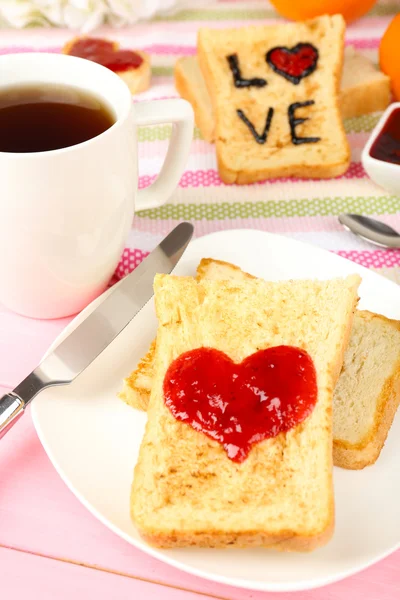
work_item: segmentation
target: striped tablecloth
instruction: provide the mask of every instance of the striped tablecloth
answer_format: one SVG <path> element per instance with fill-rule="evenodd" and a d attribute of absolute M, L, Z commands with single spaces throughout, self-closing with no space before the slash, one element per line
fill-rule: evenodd
<path fill-rule="evenodd" d="M 25 419 L 3 440 L 0 458 L 0 562 L 1 596 L 11 600 L 22 597 L 63 600 L 69 598 L 141 598 L 158 599 L 215 597 L 231 599 L 260 600 L 268 596 L 207 583 L 161 564 L 119 540 L 91 517 L 61 483 L 45 457 L 29 419 Z M 214 147 L 204 141 L 196 129 L 189 160 L 179 186 L 169 203 L 162 208 L 137 214 L 117 274 L 121 276 L 133 268 L 175 224 L 186 218 L 195 225 L 196 237 L 224 229 L 252 228 L 278 233 L 328 249 L 400 282 L 400 252 L 378 250 L 342 230 L 336 217 L 342 212 L 357 212 L 378 217 L 400 230 L 400 201 L 372 183 L 365 174 L 360 163 L 361 149 L 380 115 L 374 114 L 348 120 L 345 125 L 352 151 L 352 163 L 346 175 L 332 180 L 312 181 L 283 179 L 247 186 L 225 186 L 217 174 Z M 120 30 L 103 29 L 98 34 L 118 39 L 123 46 L 146 50 L 152 55 L 153 77 L 151 89 L 134 100 L 176 97 L 172 76 L 174 62 L 179 56 L 195 54 L 196 32 L 200 26 L 224 27 L 281 21 L 266 0 L 220 0 L 202 10 L 188 10 L 174 16 Z M 10 389 L 33 368 L 45 350 L 69 320 L 37 321 L 20 317 L 0 307 L 0 390 Z M 323 589 L 297 595 L 303 600 L 398 600 L 400 585 L 400 556 L 398 552 L 380 564 L 346 581 Z M 400 8 L 400 1 L 383 0 L 366 16 L 348 28 L 346 42 L 376 61 L 379 41 L 390 19 Z M 30 29 L 22 32 L 2 31 L 0 37 L 0 53 L 32 51 L 58 51 L 72 33 L 62 30 Z M 168 125 L 141 129 L 139 133 L 140 187 L 145 187 L 157 176 L 166 152 L 170 130 Z M 279 598 L 273 593 L 268 598 Z"/>
<path fill-rule="evenodd" d="M 328 249 L 365 266 L 375 269 L 398 281 L 397 270 L 400 264 L 400 253 L 374 249 L 368 244 L 343 231 L 336 217 L 340 212 L 357 212 L 377 216 L 400 229 L 399 199 L 388 194 L 369 180 L 360 163 L 361 152 L 369 133 L 378 120 L 378 113 L 346 120 L 345 127 L 352 148 L 352 161 L 346 175 L 332 180 L 308 181 L 293 179 L 279 179 L 247 186 L 227 186 L 222 183 L 217 172 L 214 146 L 204 141 L 196 128 L 190 157 L 178 188 L 167 205 L 159 209 L 146 211 L 136 215 L 125 256 L 125 263 L 120 266 L 120 272 L 136 264 L 172 226 L 183 218 L 194 222 L 197 236 L 228 228 L 255 228 L 287 235 Z M 187 10 L 171 17 L 123 30 L 106 30 L 102 33 L 112 36 L 128 47 L 140 48 L 152 54 L 153 78 L 151 89 L 137 97 L 137 102 L 148 99 L 177 97 L 173 82 L 173 66 L 178 56 L 195 54 L 196 32 L 200 26 L 224 27 L 258 23 L 279 22 L 279 18 L 265 0 L 236 1 L 232 0 L 221 0 L 203 10 Z M 378 3 L 368 15 L 347 28 L 346 43 L 376 61 L 379 42 L 382 34 L 391 18 L 400 8 L 400 2 L 386 0 Z M 139 136 L 140 187 L 147 186 L 160 170 L 170 134 L 169 125 L 141 129 Z M 71 33 L 57 30 L 31 30 L 17 33 L 13 31 L 3 33 L 0 39 L 0 52 L 35 50 L 57 52 Z"/>

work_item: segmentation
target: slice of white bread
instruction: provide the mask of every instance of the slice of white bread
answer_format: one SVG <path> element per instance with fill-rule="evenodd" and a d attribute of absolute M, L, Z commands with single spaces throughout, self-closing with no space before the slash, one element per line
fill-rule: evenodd
<path fill-rule="evenodd" d="M 216 148 L 218 168 L 221 179 L 226 183 L 246 184 L 271 178 L 290 176 L 316 178 L 328 178 L 341 175 L 347 170 L 350 160 L 350 151 L 341 120 L 338 97 L 342 67 L 345 24 L 341 15 L 319 17 L 310 21 L 267 26 L 256 26 L 224 30 L 199 29 L 197 49 L 199 64 L 212 100 L 216 124 Z M 311 44 L 318 52 L 317 67 L 297 84 L 271 69 L 266 59 L 268 52 L 277 47 L 293 48 L 299 44 Z M 227 57 L 236 55 L 244 78 L 261 78 L 268 82 L 264 87 L 236 87 Z M 261 136 L 263 141 L 257 143 L 256 135 Z M 250 130 L 253 126 L 257 134 Z"/>
<path fill-rule="evenodd" d="M 174 71 L 174 76 L 175 86 L 180 96 L 190 102 L 194 111 L 195 122 L 200 131 L 203 138 L 210 143 L 214 143 L 215 139 L 215 116 L 210 95 L 203 76 L 196 56 L 185 57 L 179 58 L 175 64 Z"/>
<path fill-rule="evenodd" d="M 151 81 L 151 63 L 149 54 L 135 49 L 135 53 L 139 54 L 143 60 L 141 64 L 138 68 L 134 69 L 133 68 L 121 71 L 116 71 L 116 73 L 128 86 L 132 95 L 138 94 L 149 89 Z"/>
<path fill-rule="evenodd" d="M 378 458 L 383 447 L 400 401 L 400 323 L 366 311 L 357 311 L 354 320 L 349 345 L 346 351 L 341 375 L 335 389 L 333 406 L 334 462 L 345 468 L 358 469 L 374 463 Z"/>
<path fill-rule="evenodd" d="M 295 281 L 271 283 L 257 279 L 241 282 L 197 281 L 193 278 L 157 274 L 154 285 L 158 325 L 154 377 L 148 412 L 148 420 L 135 470 L 131 501 L 131 515 L 140 533 L 150 544 L 165 548 L 191 546 L 210 547 L 228 547 L 275 546 L 282 550 L 310 550 L 328 541 L 333 531 L 334 509 L 332 478 L 332 393 L 340 371 L 357 300 L 358 276 L 326 281 Z M 163 400 L 163 382 L 168 367 L 182 353 L 204 346 L 223 351 L 237 364 L 257 350 L 284 344 L 304 349 L 314 361 L 318 387 L 317 402 L 310 416 L 299 425 L 288 431 L 254 445 L 246 459 L 240 463 L 230 461 L 221 445 L 190 426 L 175 419 Z"/>
<path fill-rule="evenodd" d="M 352 47 L 346 47 L 344 57 L 344 63 L 341 82 L 340 103 L 343 118 L 350 118 L 378 111 L 383 111 L 389 104 L 391 99 L 390 78 L 379 70 L 372 61 L 358 52 Z"/>
<path fill-rule="evenodd" d="M 119 69 L 113 70 L 128 86 L 132 95 L 145 91 L 150 87 L 151 71 L 150 56 L 145 52 L 138 50 L 132 51 L 141 57 L 142 62 L 137 68 Z M 114 41 L 106 40 L 99 38 L 93 38 L 85 36 L 78 36 L 67 42 L 62 49 L 62 53 L 70 55 L 77 56 L 98 62 L 102 63 L 96 59 L 96 42 L 105 42 L 111 44 L 114 52 L 120 51 L 120 44 Z M 92 42 L 93 46 L 83 51 L 81 49 L 75 50 L 74 46 L 84 40 Z"/>
<path fill-rule="evenodd" d="M 358 52 L 352 46 L 345 49 L 339 100 L 340 108 L 343 119 L 351 118 L 378 111 L 382 111 L 390 104 L 390 78 L 375 67 L 372 61 Z M 194 109 L 196 124 L 199 128 L 203 138 L 212 144 L 215 140 L 215 118 L 211 98 L 206 85 L 196 56 L 178 58 L 174 68 L 175 86 L 181 97 L 189 101 Z"/>
<path fill-rule="evenodd" d="M 400 401 L 400 323 L 366 311 L 356 311 L 349 343 L 345 356 L 344 366 L 334 394 L 333 429 L 333 459 L 336 466 L 349 469 L 360 469 L 374 463 L 379 456 L 391 426 L 395 413 Z M 134 408 L 147 410 L 153 380 L 155 344 L 155 340 L 145 357 L 141 360 L 134 371 L 124 381 L 122 390 L 118 397 Z M 213 259 L 202 259 L 197 270 L 197 279 L 243 281 L 253 277 L 234 265 Z"/>

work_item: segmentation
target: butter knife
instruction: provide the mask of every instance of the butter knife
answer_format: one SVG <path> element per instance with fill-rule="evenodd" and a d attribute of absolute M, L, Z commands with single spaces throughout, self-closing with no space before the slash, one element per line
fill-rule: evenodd
<path fill-rule="evenodd" d="M 153 295 L 153 280 L 156 273 L 170 273 L 178 262 L 191 239 L 193 232 L 193 225 L 184 221 L 176 227 L 140 264 L 135 270 L 117 285 L 109 295 L 44 359 L 33 372 L 29 375 L 11 392 L 0 398 L 0 439 L 12 427 L 23 414 L 26 407 L 42 390 L 52 386 L 68 385 L 91 364 L 96 357 L 112 342 Z"/>

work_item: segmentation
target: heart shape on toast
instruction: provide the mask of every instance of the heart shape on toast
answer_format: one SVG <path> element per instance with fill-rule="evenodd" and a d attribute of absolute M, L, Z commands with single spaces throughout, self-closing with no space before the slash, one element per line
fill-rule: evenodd
<path fill-rule="evenodd" d="M 277 346 L 258 351 L 244 359 L 240 364 L 236 364 L 224 353 L 216 349 L 203 347 L 182 354 L 170 364 L 164 379 L 163 390 L 165 403 L 175 418 L 187 424 L 223 445 L 228 457 L 235 462 L 241 462 L 246 459 L 253 445 L 287 431 L 305 420 L 311 413 L 317 401 L 317 384 L 314 364 L 308 353 L 301 349 L 290 346 Z"/>
<path fill-rule="evenodd" d="M 269 50 L 266 56 L 266 61 L 274 71 L 296 85 L 305 77 L 314 72 L 317 66 L 318 58 L 318 50 L 311 43 L 299 43 L 292 48 L 282 47 L 275 47 Z"/>
<path fill-rule="evenodd" d="M 143 58 L 137 53 L 130 50 L 119 50 L 119 44 L 114 42 L 98 38 L 82 37 L 70 44 L 68 50 L 68 54 L 96 62 L 114 71 L 123 71 L 129 69 L 136 69 L 142 64 Z"/>

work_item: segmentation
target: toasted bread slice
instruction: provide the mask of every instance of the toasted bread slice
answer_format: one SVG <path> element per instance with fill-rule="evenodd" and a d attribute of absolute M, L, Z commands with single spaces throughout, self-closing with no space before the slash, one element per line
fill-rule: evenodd
<path fill-rule="evenodd" d="M 140 55 L 143 61 L 137 69 L 117 70 L 115 72 L 128 86 L 132 95 L 134 95 L 145 91 L 150 88 L 151 78 L 151 68 L 150 55 L 142 51 L 135 50 L 136 54 Z"/>
<path fill-rule="evenodd" d="M 343 70 L 341 82 L 340 103 L 343 118 L 350 118 L 378 111 L 384 111 L 389 104 L 391 98 L 390 83 L 390 78 L 379 70 L 372 61 L 358 52 L 352 46 L 345 49 Z"/>
<path fill-rule="evenodd" d="M 118 395 L 121 399 L 129 405 L 140 410 L 147 411 L 153 381 L 154 359 L 156 344 L 156 339 L 151 344 L 149 349 L 145 356 L 140 360 L 136 368 L 128 377 L 124 379 L 123 388 Z"/>
<path fill-rule="evenodd" d="M 366 311 L 356 311 L 349 343 L 345 356 L 344 366 L 334 394 L 333 429 L 333 459 L 336 466 L 349 469 L 360 469 L 374 463 L 379 456 L 389 431 L 400 400 L 400 322 Z M 155 345 L 154 341 L 147 354 L 128 378 L 124 380 L 123 389 L 119 395 L 121 399 L 134 408 L 147 410 L 152 385 Z M 233 264 L 212 259 L 202 259 L 197 270 L 198 279 L 243 281 L 254 278 Z M 376 365 L 380 359 L 383 366 L 378 370 Z"/>
<path fill-rule="evenodd" d="M 389 77 L 377 69 L 372 61 L 358 52 L 352 46 L 345 49 L 339 100 L 341 112 L 343 119 L 351 118 L 378 111 L 382 111 L 390 104 L 390 81 Z M 194 109 L 196 124 L 199 128 L 204 139 L 212 144 L 215 140 L 215 118 L 211 99 L 197 60 L 196 56 L 178 58 L 174 68 L 175 86 L 181 97 L 189 101 Z"/>
<path fill-rule="evenodd" d="M 350 160 L 350 151 L 341 120 L 338 98 L 343 59 L 344 21 L 340 15 L 320 17 L 310 21 L 268 26 L 256 26 L 225 30 L 200 29 L 198 36 L 198 56 L 199 64 L 212 100 L 216 121 L 216 151 L 220 177 L 226 183 L 246 184 L 270 178 L 291 176 L 317 178 L 327 178 L 341 175 L 347 170 Z M 268 53 L 283 48 L 294 50 L 302 45 L 313 46 L 318 57 L 302 79 L 294 83 L 267 64 Z M 241 71 L 241 77 L 247 80 L 257 78 L 268 82 L 262 87 L 249 86 L 237 88 L 229 61 L 229 57 L 236 57 Z"/>
<path fill-rule="evenodd" d="M 205 140 L 211 143 L 215 142 L 215 117 L 211 98 L 206 85 L 196 56 L 178 58 L 174 68 L 174 74 L 175 86 L 180 96 L 190 102 L 194 111 L 195 119 L 196 124 Z"/>
<path fill-rule="evenodd" d="M 270 283 L 258 279 L 241 282 L 197 281 L 193 278 L 157 275 L 155 279 L 155 300 L 158 323 L 154 378 L 148 412 L 148 420 L 135 471 L 131 503 L 131 515 L 140 533 L 150 544 L 165 548 L 189 546 L 212 547 L 278 546 L 281 550 L 310 550 L 328 541 L 333 529 L 334 507 L 332 480 L 332 392 L 340 371 L 357 300 L 358 276 L 326 281 L 297 281 Z M 225 352 L 236 364 L 258 350 L 284 344 L 301 348 L 311 356 L 316 370 L 318 392 L 316 406 L 307 419 L 287 432 L 256 444 L 242 463 L 232 462 L 220 444 L 175 418 L 164 403 L 163 384 L 166 372 L 172 361 L 186 351 L 205 346 Z"/>
<path fill-rule="evenodd" d="M 334 422 L 333 428 L 334 438 L 334 463 L 349 469 L 360 469 L 375 462 L 380 455 L 400 401 L 400 323 L 366 311 L 358 311 L 354 319 L 350 342 L 345 354 L 342 372 L 335 390 L 333 406 Z"/>
<path fill-rule="evenodd" d="M 98 45 L 105 44 L 109 44 L 111 51 L 117 53 L 121 47 L 118 42 L 97 38 L 93 38 L 85 36 L 78 36 L 67 42 L 62 49 L 62 53 L 65 54 L 76 56 L 104 64 L 104 56 L 99 49 Z M 120 69 L 116 66 L 112 69 L 128 86 L 132 95 L 142 92 L 148 89 L 150 85 L 151 75 L 151 70 L 150 57 L 147 53 L 137 50 L 133 50 L 135 54 L 141 57 L 142 61 L 140 66 Z M 86 41 L 87 46 L 83 45 Z"/>

